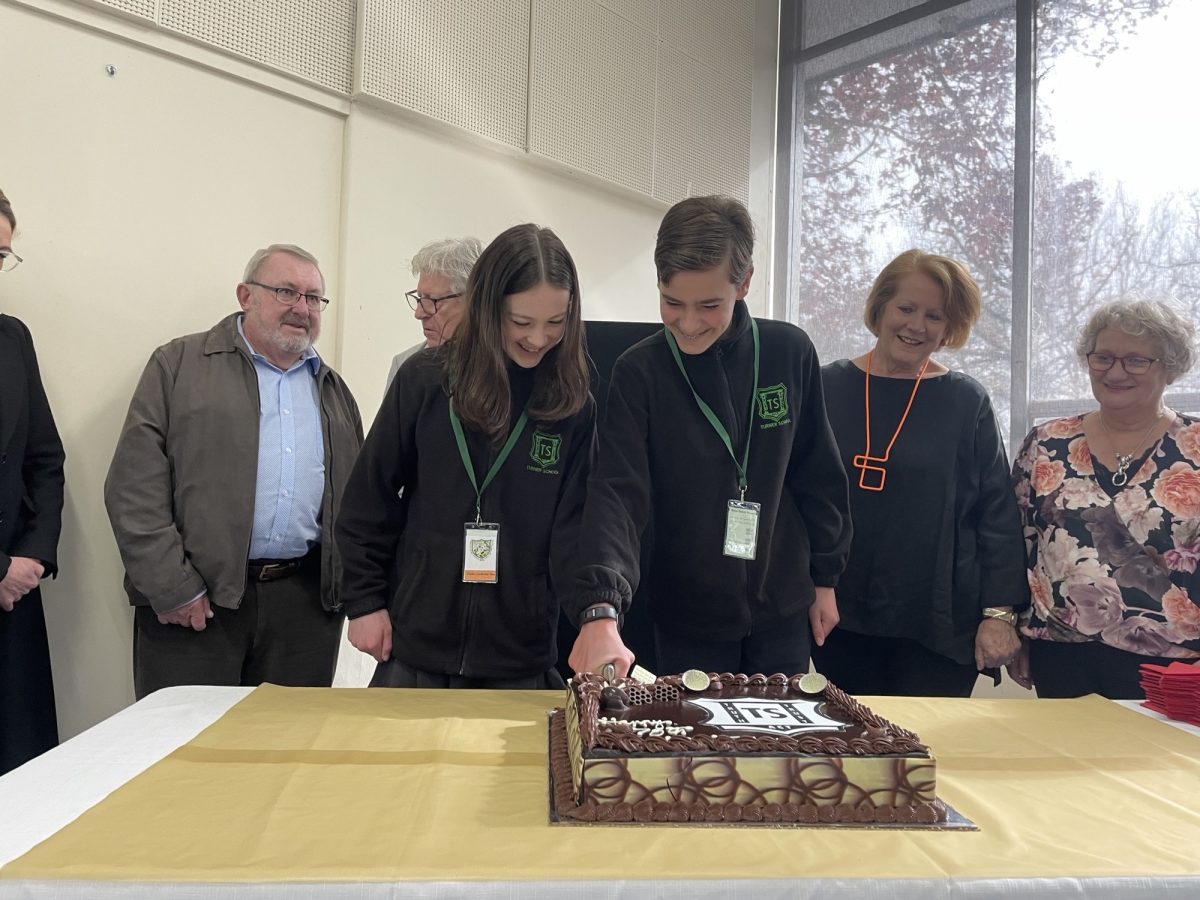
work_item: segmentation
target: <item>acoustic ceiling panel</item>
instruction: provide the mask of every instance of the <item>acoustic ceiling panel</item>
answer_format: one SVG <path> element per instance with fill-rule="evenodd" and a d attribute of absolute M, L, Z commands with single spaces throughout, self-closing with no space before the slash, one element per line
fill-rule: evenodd
<path fill-rule="evenodd" d="M 92 0 L 92 2 L 153 22 L 156 14 L 156 0 Z"/>
<path fill-rule="evenodd" d="M 591 0 L 534 0 L 530 76 L 529 151 L 648 195 L 652 192 L 656 41 L 652 33 Z"/>
<path fill-rule="evenodd" d="M 693 58 L 749 84 L 752 78 L 753 65 L 755 12 L 753 0 L 659 0 L 659 23 L 660 37 L 666 46 L 682 51 Z"/>
<path fill-rule="evenodd" d="M 161 0 L 159 23 L 164 27 L 246 58 L 295 75 L 343 94 L 349 94 L 351 85 L 356 0 L 308 0 L 298 3 L 287 0 Z"/>
<path fill-rule="evenodd" d="M 631 23 L 653 33 L 657 32 L 659 0 L 595 0 L 602 6 Z"/>
<path fill-rule="evenodd" d="M 659 94 L 657 108 L 653 196 L 670 204 L 689 196 L 719 193 L 727 194 L 747 203 L 749 193 L 752 87 L 673 48 L 662 46 L 659 55 Z"/>
<path fill-rule="evenodd" d="M 530 0 L 438 0 L 359 0 L 364 4 L 360 36 L 361 54 L 357 90 L 361 92 L 514 147 L 526 148 L 530 12 Z"/>

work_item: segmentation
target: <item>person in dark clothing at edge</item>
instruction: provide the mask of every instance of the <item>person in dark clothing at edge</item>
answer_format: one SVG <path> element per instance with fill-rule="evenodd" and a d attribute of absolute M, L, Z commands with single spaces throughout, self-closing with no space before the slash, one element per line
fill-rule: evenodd
<path fill-rule="evenodd" d="M 806 672 L 812 640 L 821 645 L 838 620 L 834 589 L 847 557 L 851 539 L 846 476 L 826 417 L 818 357 L 808 336 L 792 324 L 751 318 L 744 300 L 752 278 L 753 226 L 745 206 L 728 197 L 693 197 L 670 208 L 660 226 L 655 253 L 663 330 L 626 350 L 614 367 L 596 467 L 589 482 L 577 576 L 565 608 L 579 620 L 580 632 L 568 661 L 574 670 L 600 672 L 608 662 L 623 674 L 634 658 L 619 636 L 617 618 L 645 577 L 660 671 Z M 646 572 L 639 571 L 640 544 L 650 524 L 653 541 Z"/>
<path fill-rule="evenodd" d="M 468 279 L 465 316 L 451 341 L 408 358 L 390 386 L 347 484 L 334 532 L 344 560 L 343 599 L 351 644 L 379 661 L 371 686 L 529 689 L 563 687 L 555 670 L 558 595 L 571 574 L 594 443 L 595 405 L 590 395 L 576 267 L 566 248 L 552 231 L 527 223 L 504 231 L 482 252 Z"/>

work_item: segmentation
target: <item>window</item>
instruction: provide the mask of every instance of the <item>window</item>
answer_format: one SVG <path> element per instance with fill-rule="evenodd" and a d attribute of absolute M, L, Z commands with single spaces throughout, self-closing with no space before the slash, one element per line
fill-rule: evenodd
<path fill-rule="evenodd" d="M 1187 98 L 1195 34 L 1200 33 L 1200 4 L 1186 0 L 1130 3 L 1107 0 L 1087 2 L 1056 0 L 1039 5 L 1036 68 L 1036 147 L 1032 261 L 1031 416 L 1037 420 L 1093 407 L 1087 375 L 1074 354 L 1074 340 L 1097 305 L 1116 296 L 1174 297 L 1195 316 L 1200 309 L 1200 171 L 1193 162 L 1200 129 Z M 1168 388 L 1167 404 L 1195 412 L 1200 373 L 1195 370 Z"/>
<path fill-rule="evenodd" d="M 980 285 L 985 311 L 964 350 L 938 356 L 987 387 L 1010 442 L 1019 441 L 1034 420 L 1094 406 L 1086 376 L 1074 356 L 1074 338 L 1097 304 L 1119 294 L 1172 295 L 1194 311 L 1200 310 L 1200 170 L 1186 161 L 1200 134 L 1184 100 L 1189 89 L 1187 37 L 1200 31 L 1200 5 L 1183 0 L 1046 0 L 1036 4 L 999 0 L 855 3 L 855 15 L 874 5 L 875 20 L 848 22 L 843 33 L 837 0 L 810 0 L 785 7 L 781 81 L 782 195 L 789 200 L 781 216 L 779 245 L 789 252 L 782 279 L 787 317 L 809 331 L 824 361 L 861 354 L 874 344 L 861 319 L 866 294 L 878 270 L 903 249 L 917 247 L 956 258 L 966 265 Z M 1200 372 L 1169 388 L 1168 402 L 1184 410 L 1200 407 Z"/>

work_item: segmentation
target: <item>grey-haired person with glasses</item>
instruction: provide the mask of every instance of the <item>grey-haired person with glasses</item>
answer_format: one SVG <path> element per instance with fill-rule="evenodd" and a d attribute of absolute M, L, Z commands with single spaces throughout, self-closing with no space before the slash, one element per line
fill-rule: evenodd
<path fill-rule="evenodd" d="M 1008 671 L 1022 685 L 1035 687 L 1039 696 L 1061 698 L 1097 693 L 1112 699 L 1141 699 L 1140 664 L 1200 661 L 1200 420 L 1165 406 L 1164 389 L 1188 371 L 1196 358 L 1195 329 L 1190 317 L 1166 301 L 1134 300 L 1108 302 L 1092 315 L 1077 342 L 1076 353 L 1088 372 L 1097 407 L 1085 414 L 1056 419 L 1036 426 L 1027 437 L 1013 467 L 1018 504 L 1022 513 L 1032 605 L 1021 625 L 1022 649 Z"/>
<path fill-rule="evenodd" d="M 179 338 L 155 350 L 135 391 L 105 483 L 105 503 L 126 571 L 125 585 L 134 613 L 134 682 L 139 698 L 161 687 L 184 684 L 330 686 L 334 674 L 342 625 L 337 574 L 340 564 L 332 536 L 335 499 L 339 498 L 364 437 L 358 407 L 346 384 L 314 350 L 327 300 L 324 279 L 314 256 L 295 245 L 274 244 L 253 254 L 235 291 L 240 308 L 207 331 Z"/>
<path fill-rule="evenodd" d="M 411 260 L 412 273 L 417 279 L 416 289 L 405 292 L 405 297 L 415 317 L 422 325 L 423 341 L 395 355 L 390 367 L 386 383 L 390 385 L 403 362 L 417 352 L 428 347 L 436 347 L 451 338 L 465 310 L 465 294 L 468 277 L 483 248 L 482 243 L 475 237 L 438 239 L 421 247 Z"/>
<path fill-rule="evenodd" d="M 58 743 L 50 653 L 39 585 L 42 578 L 57 574 L 57 553 L 64 493 L 64 452 L 45 392 L 30 332 L 20 319 L 0 313 L 0 776 Z M 2 288 L 9 288 L 7 275 L 21 260 L 12 247 L 16 219 L 11 203 L 0 190 L 0 268 L 6 274 Z"/>

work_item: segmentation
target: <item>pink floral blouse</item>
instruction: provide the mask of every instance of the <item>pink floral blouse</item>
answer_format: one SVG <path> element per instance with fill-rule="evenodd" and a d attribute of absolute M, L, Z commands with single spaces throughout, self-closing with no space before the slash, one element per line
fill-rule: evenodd
<path fill-rule="evenodd" d="M 1200 559 L 1200 421 L 1180 414 L 1124 488 L 1112 498 L 1097 482 L 1081 416 L 1057 419 L 1033 428 L 1014 463 L 1015 488 L 1023 522 L 1032 604 L 1032 619 L 1021 631 L 1031 638 L 1071 642 L 1098 641 L 1140 655 L 1186 659 L 1200 658 L 1200 610 L 1193 598 L 1200 598 L 1197 564 Z"/>

